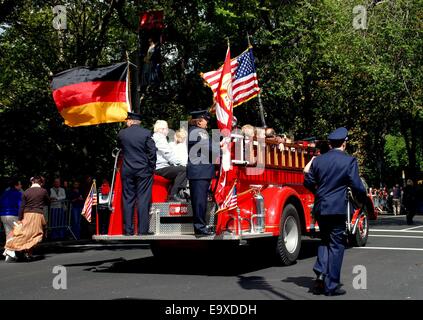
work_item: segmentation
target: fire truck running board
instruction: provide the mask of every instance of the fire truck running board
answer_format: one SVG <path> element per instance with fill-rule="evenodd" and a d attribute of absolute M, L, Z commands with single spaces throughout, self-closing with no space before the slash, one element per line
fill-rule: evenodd
<path fill-rule="evenodd" d="M 203 236 L 199 237 L 192 234 L 166 234 L 144 235 L 135 235 L 131 236 L 123 235 L 115 235 L 111 236 L 107 235 L 97 235 L 93 236 L 93 240 L 101 240 L 124 241 L 147 240 L 151 241 L 152 240 L 237 240 L 270 237 L 274 235 L 270 232 L 258 233 L 249 233 L 245 232 L 241 236 L 228 233 L 224 234 L 207 236 Z"/>

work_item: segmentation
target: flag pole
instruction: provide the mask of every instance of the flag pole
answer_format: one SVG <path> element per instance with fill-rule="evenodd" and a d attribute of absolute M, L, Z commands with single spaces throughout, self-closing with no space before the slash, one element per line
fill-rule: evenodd
<path fill-rule="evenodd" d="M 131 84 L 130 67 L 130 61 L 128 51 L 126 51 L 127 67 L 128 68 L 127 73 L 127 85 L 128 91 L 127 89 L 128 99 L 130 111 L 133 111 L 132 102 Z"/>
<path fill-rule="evenodd" d="M 94 192 L 97 194 L 97 200 L 95 204 L 96 212 L 96 234 L 99 235 L 99 227 L 98 210 L 98 205 L 97 205 L 99 200 L 98 198 L 99 198 L 97 193 L 96 180 L 97 179 L 93 179 L 93 184 Z"/>
<path fill-rule="evenodd" d="M 249 49 L 251 47 L 252 47 L 251 43 L 250 42 L 250 36 L 248 32 L 247 33 L 247 40 Z"/>
<path fill-rule="evenodd" d="M 262 123 L 263 128 L 267 128 L 267 126 L 265 120 L 264 114 L 264 110 L 262 102 L 260 93 L 258 93 L 258 97 L 259 105 L 260 115 Z"/>
<path fill-rule="evenodd" d="M 258 96 L 259 108 L 260 116 L 263 128 L 267 128 L 266 121 L 265 123 L 264 109 L 262 101 L 260 92 L 259 91 Z M 247 37 L 248 47 L 251 48 L 252 48 L 252 46 L 250 40 L 250 36 L 247 31 Z"/>

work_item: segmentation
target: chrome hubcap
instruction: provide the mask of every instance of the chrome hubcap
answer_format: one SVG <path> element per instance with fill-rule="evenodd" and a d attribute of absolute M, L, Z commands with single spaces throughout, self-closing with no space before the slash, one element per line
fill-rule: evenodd
<path fill-rule="evenodd" d="M 298 230 L 296 220 L 291 216 L 286 219 L 286 220 L 284 224 L 283 231 L 283 237 L 285 245 L 286 248 L 289 253 L 293 253 L 296 249 L 298 244 Z"/>

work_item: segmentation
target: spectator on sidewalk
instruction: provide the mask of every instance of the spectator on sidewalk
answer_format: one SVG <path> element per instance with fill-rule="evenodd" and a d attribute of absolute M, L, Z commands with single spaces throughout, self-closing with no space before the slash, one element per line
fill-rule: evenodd
<path fill-rule="evenodd" d="M 6 241 L 5 250 L 3 254 L 6 258 L 6 262 L 16 262 L 20 256 L 27 261 L 32 260 L 32 248 L 43 240 L 43 229 L 46 224 L 43 213 L 44 213 L 44 206 L 48 205 L 50 201 L 47 191 L 43 188 L 44 178 L 39 176 L 36 176 L 31 179 L 31 187 L 24 192 L 19 212 L 19 220 L 21 221 L 18 225 L 14 227 L 13 236 Z"/>
<path fill-rule="evenodd" d="M 412 226 L 413 222 L 413 218 L 416 213 L 416 190 L 415 190 L 413 181 L 410 179 L 408 179 L 405 187 L 403 193 L 403 204 L 405 211 L 407 224 Z"/>
<path fill-rule="evenodd" d="M 80 239 L 81 235 L 81 214 L 84 203 L 84 199 L 80 188 L 80 184 L 77 180 L 73 183 L 73 187 L 69 194 L 69 198 L 71 205 L 71 229 L 76 239 Z"/>
<path fill-rule="evenodd" d="M 392 192 L 393 200 L 393 213 L 395 216 L 400 214 L 401 202 L 401 189 L 398 183 L 393 188 Z"/>
<path fill-rule="evenodd" d="M 98 206 L 99 229 L 99 233 L 102 234 L 106 234 L 108 233 L 108 229 L 110 217 L 111 212 L 108 206 L 109 195 L 110 197 L 111 195 L 111 188 L 109 182 L 106 178 L 104 178 L 101 185 L 99 189 Z"/>
<path fill-rule="evenodd" d="M 22 186 L 19 180 L 14 179 L 11 183 L 9 188 L 5 191 L 3 193 L 0 198 L 0 217 L 4 227 L 5 231 L 6 241 L 11 237 L 11 232 L 14 226 L 14 223 L 18 221 L 18 216 L 20 205 L 22 198 Z"/>
<path fill-rule="evenodd" d="M 50 210 L 50 220 L 49 224 L 52 229 L 51 234 L 51 239 L 63 239 L 65 235 L 65 228 L 66 223 L 65 214 L 65 206 L 66 194 L 65 189 L 61 187 L 61 178 L 54 178 L 53 186 L 50 190 L 50 197 L 51 201 Z"/>

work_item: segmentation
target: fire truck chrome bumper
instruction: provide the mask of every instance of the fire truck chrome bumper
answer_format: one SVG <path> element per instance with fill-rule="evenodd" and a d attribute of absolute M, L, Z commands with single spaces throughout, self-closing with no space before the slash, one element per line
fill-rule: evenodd
<path fill-rule="evenodd" d="M 93 240 L 120 240 L 124 241 L 145 240 L 231 240 L 250 239 L 257 238 L 270 237 L 273 235 L 271 232 L 257 233 L 250 233 L 246 232 L 241 235 L 242 236 L 230 234 L 224 234 L 198 237 L 194 235 L 190 234 L 181 235 L 179 234 L 167 234 L 145 235 L 132 235 L 134 236 L 116 235 L 111 236 L 107 235 L 97 235 L 93 236 Z"/>

